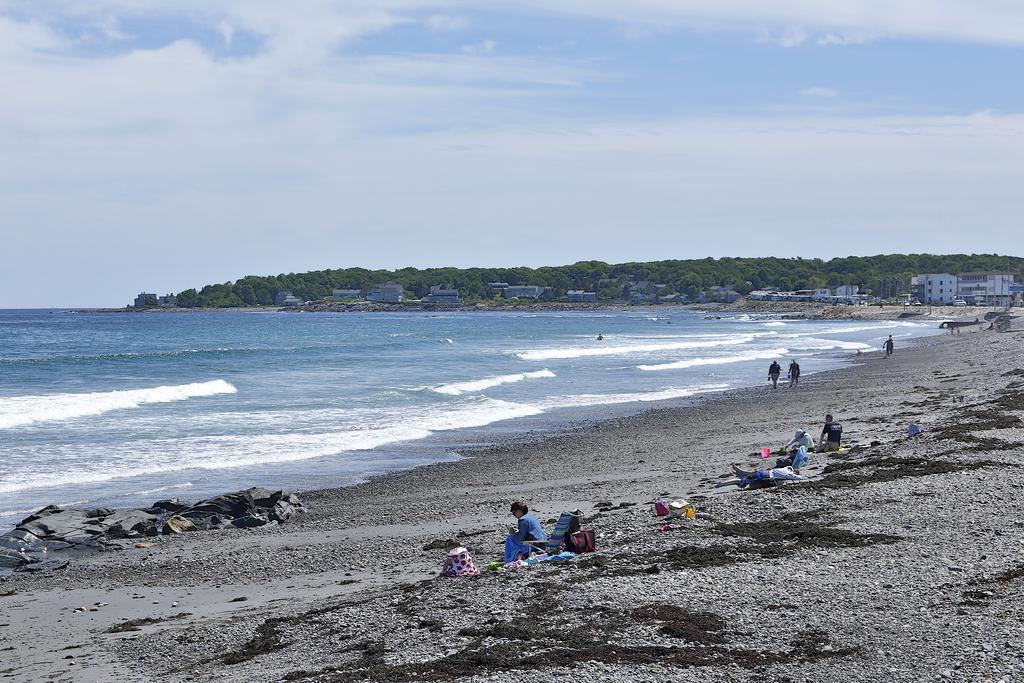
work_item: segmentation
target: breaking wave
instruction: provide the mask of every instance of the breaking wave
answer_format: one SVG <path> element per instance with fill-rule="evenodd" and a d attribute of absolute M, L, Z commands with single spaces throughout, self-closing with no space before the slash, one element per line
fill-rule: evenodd
<path fill-rule="evenodd" d="M 550 378 L 556 377 L 555 373 L 547 369 L 538 371 L 494 376 L 477 380 L 451 383 L 432 388 L 434 392 L 442 394 L 455 396 L 467 393 L 473 393 L 504 384 L 515 383 L 529 379 Z"/>
<path fill-rule="evenodd" d="M 111 411 L 136 408 L 146 404 L 165 403 L 215 395 L 236 393 L 237 389 L 228 382 L 219 379 L 211 381 L 178 385 L 161 386 L 152 388 L 103 392 L 42 395 L 0 398 L 0 430 L 43 422 L 56 421 L 103 414 Z"/>
<path fill-rule="evenodd" d="M 637 368 L 643 371 L 661 371 L 682 369 L 700 366 L 729 364 L 753 360 L 777 358 L 790 353 L 788 348 L 777 348 L 750 352 L 745 354 L 739 354 L 728 356 L 696 358 L 666 363 L 638 365 Z"/>
<path fill-rule="evenodd" d="M 745 335 L 724 339 L 714 339 L 710 340 L 654 343 L 646 343 L 614 346 L 574 347 L 543 349 L 516 352 L 515 356 L 521 359 L 533 361 L 557 359 L 567 359 L 598 356 L 632 354 L 707 348 L 726 346 L 741 345 L 753 341 L 754 335 Z"/>

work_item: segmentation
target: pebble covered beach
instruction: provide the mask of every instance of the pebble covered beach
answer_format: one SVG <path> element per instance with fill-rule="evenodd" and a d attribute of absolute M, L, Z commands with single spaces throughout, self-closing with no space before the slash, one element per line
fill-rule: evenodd
<path fill-rule="evenodd" d="M 142 547 L 94 555 L 59 571 L 0 578 L 0 680 L 239 681 L 517 681 L 569 676 L 578 681 L 759 681 L 1024 680 L 1024 497 L 1019 473 L 1024 456 L 1024 336 L 982 331 L 921 339 L 887 359 L 872 351 L 845 368 L 806 377 L 798 389 L 760 387 L 698 397 L 691 405 L 578 426 L 554 436 L 521 435 L 495 447 L 463 451 L 463 459 L 379 477 L 359 486 L 299 493 L 309 514 L 281 526 L 163 536 Z M 438 578 L 448 538 L 468 546 L 480 568 L 500 556 L 510 500 L 525 499 L 545 524 L 565 509 L 580 508 L 597 535 L 598 552 L 567 562 L 452 579 Z M 718 488 L 733 464 L 759 466 L 759 448 L 782 446 L 798 427 L 818 435 L 826 410 L 844 424 L 846 437 L 872 447 L 847 453 L 811 455 L 806 481 L 755 491 Z M 697 518 L 665 532 L 650 503 L 657 496 L 687 500 L 696 506 Z M 921 424 L 925 433 L 907 440 L 908 424 Z"/>

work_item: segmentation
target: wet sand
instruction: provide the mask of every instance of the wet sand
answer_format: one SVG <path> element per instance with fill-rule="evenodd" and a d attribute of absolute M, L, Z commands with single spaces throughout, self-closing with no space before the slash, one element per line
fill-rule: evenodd
<path fill-rule="evenodd" d="M 928 337 L 886 359 L 874 352 L 845 368 L 804 378 L 799 389 L 760 387 L 701 397 L 692 404 L 581 426 L 553 436 L 521 437 L 498 446 L 464 453 L 464 459 L 377 478 L 360 486 L 302 494 L 311 512 L 300 521 L 269 529 L 200 532 L 156 539 L 153 547 L 100 554 L 50 575 L 21 575 L 0 581 L 0 680 L 239 681 L 352 681 L 356 680 L 521 681 L 571 674 L 575 680 L 676 681 L 1024 679 L 1024 533 L 1019 468 L 1024 462 L 1024 369 L 1024 336 L 976 330 L 957 337 Z M 467 579 L 437 579 L 445 550 L 423 548 L 455 537 L 471 549 L 479 567 L 499 557 L 511 500 L 522 498 L 546 521 L 565 509 L 580 507 L 597 533 L 600 552 L 561 566 L 548 565 Z M 826 410 L 843 422 L 848 437 L 879 445 L 861 453 L 812 457 L 807 482 L 741 493 L 714 487 L 735 463 L 757 466 L 760 446 L 780 447 L 799 426 L 818 434 Z M 698 518 L 680 529 L 662 533 L 648 503 L 657 495 L 687 498 L 698 506 Z M 911 441 L 903 438 L 908 422 L 922 423 L 927 432 Z"/>

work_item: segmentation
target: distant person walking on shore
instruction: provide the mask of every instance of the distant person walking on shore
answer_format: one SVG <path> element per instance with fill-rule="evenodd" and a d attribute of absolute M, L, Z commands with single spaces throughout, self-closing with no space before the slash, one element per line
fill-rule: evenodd
<path fill-rule="evenodd" d="M 777 383 L 779 378 L 781 374 L 781 366 L 775 361 L 773 361 L 770 366 L 768 372 L 768 376 L 772 384 L 773 389 L 777 388 Z"/>
<path fill-rule="evenodd" d="M 825 415 L 825 423 L 819 441 L 818 452 L 838 451 L 840 447 L 842 436 L 842 425 L 830 414 Z"/>
<path fill-rule="evenodd" d="M 891 335 L 889 335 L 888 339 L 884 342 L 883 347 L 885 354 L 886 359 L 893 354 L 894 342 Z"/>
<path fill-rule="evenodd" d="M 794 360 L 791 361 L 788 372 L 788 376 L 790 380 L 790 387 L 798 386 L 800 374 L 800 367 L 798 363 Z"/>

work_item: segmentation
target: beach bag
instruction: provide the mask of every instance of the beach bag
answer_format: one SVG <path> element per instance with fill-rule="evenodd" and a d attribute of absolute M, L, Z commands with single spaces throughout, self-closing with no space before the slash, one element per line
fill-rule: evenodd
<path fill-rule="evenodd" d="M 808 458 L 807 447 L 802 446 L 794 453 L 791 465 L 794 470 L 799 470 L 807 464 Z"/>
<path fill-rule="evenodd" d="M 674 501 L 668 505 L 669 511 L 669 517 L 673 519 L 678 518 L 683 518 L 692 519 L 695 515 L 695 510 L 692 505 L 685 501 Z"/>
<path fill-rule="evenodd" d="M 459 547 L 453 549 L 448 553 L 445 566 L 440 575 L 443 577 L 454 577 L 475 576 L 481 572 L 475 566 L 471 555 L 468 549 L 464 547 Z"/>
<path fill-rule="evenodd" d="M 593 529 L 584 529 L 570 535 L 571 544 L 577 554 L 593 552 L 597 550 L 596 546 L 595 533 Z"/>
<path fill-rule="evenodd" d="M 667 503 L 663 500 L 659 498 L 654 502 L 654 506 L 655 512 L 657 516 L 667 516 L 669 513 L 669 509 Z"/>

